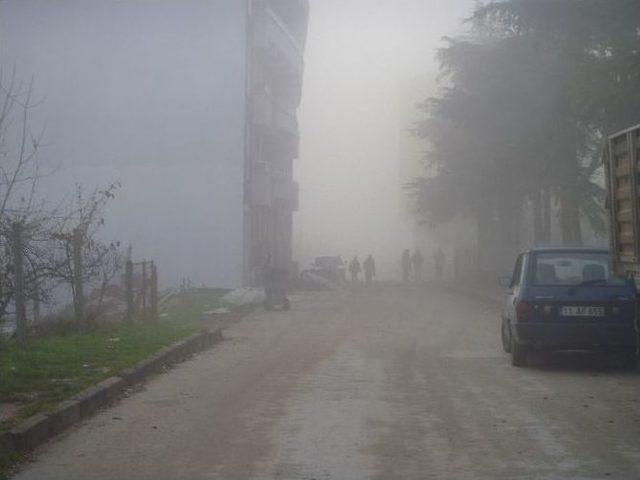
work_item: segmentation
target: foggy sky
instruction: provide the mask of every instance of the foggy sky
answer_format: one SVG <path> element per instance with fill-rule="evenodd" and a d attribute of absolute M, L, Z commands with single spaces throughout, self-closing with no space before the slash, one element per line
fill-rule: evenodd
<path fill-rule="evenodd" d="M 226 248 L 215 218 L 240 218 L 241 214 L 229 215 L 225 203 L 212 201 L 212 193 L 227 188 L 241 153 L 223 149 L 231 135 L 211 128 L 243 123 L 230 93 L 244 84 L 233 52 L 243 46 L 233 39 L 233 22 L 223 21 L 215 1 L 193 0 L 186 9 L 185 3 L 155 0 L 151 10 L 148 2 L 104 2 L 100 0 L 66 0 L 64 10 L 48 0 L 0 0 L 0 61 L 15 66 L 21 75 L 34 75 L 38 97 L 44 100 L 33 119 L 47 127 L 43 162 L 61 168 L 43 190 L 50 197 L 69 192 L 77 182 L 90 189 L 117 180 L 124 186 L 109 209 L 106 234 L 133 244 L 137 255 L 163 260 L 164 278 L 173 283 L 184 273 L 197 281 L 221 282 L 209 275 L 224 268 L 202 262 L 211 245 Z M 436 74 L 434 55 L 443 35 L 452 35 L 461 29 L 460 20 L 470 15 L 474 0 L 311 0 L 311 8 L 302 105 L 300 110 L 301 154 L 294 171 L 300 185 L 301 209 L 297 216 L 294 234 L 296 255 L 304 266 L 312 256 L 326 254 L 352 255 L 374 253 L 379 261 L 396 263 L 400 249 L 411 246 L 410 227 L 401 220 L 398 145 L 403 123 L 399 112 L 404 87 L 418 76 Z M 212 33 L 210 23 L 217 18 L 221 26 Z M 212 64 L 210 58 L 227 59 L 225 64 Z M 184 229 L 184 223 L 201 226 Z M 241 199 L 230 203 L 241 206 Z"/>
<path fill-rule="evenodd" d="M 297 250 L 303 262 L 316 255 L 339 254 L 344 256 L 374 254 L 384 263 L 394 263 L 400 249 L 411 246 L 410 226 L 405 224 L 399 214 L 398 144 L 402 121 L 398 111 L 404 85 L 417 76 L 437 74 L 434 52 L 441 44 L 441 37 L 459 32 L 464 29 L 461 20 L 469 16 L 475 2 L 471 0 L 312 0 L 305 68 L 305 81 L 300 115 L 301 139 L 301 157 L 296 167 L 301 190 L 301 207 L 295 234 Z"/>

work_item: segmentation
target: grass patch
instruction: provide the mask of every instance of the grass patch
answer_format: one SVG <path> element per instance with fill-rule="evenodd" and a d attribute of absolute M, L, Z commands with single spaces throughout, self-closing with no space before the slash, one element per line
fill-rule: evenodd
<path fill-rule="evenodd" d="M 186 294 L 174 294 L 166 303 L 162 305 L 160 314 L 162 321 L 177 323 L 184 325 L 199 325 L 203 312 L 214 310 L 225 307 L 221 300 L 224 295 L 227 291 L 216 289 L 197 289 Z"/>
<path fill-rule="evenodd" d="M 144 359 L 160 349 L 193 333 L 195 328 L 162 322 L 155 324 L 119 324 L 102 328 L 90 333 L 80 333 L 63 336 L 53 336 L 31 339 L 25 349 L 11 343 L 0 354 L 0 402 L 20 404 L 18 418 L 0 423 L 0 431 L 10 428 L 19 420 L 49 409 L 62 401 Z"/>
<path fill-rule="evenodd" d="M 5 480 L 10 478 L 12 468 L 18 463 L 24 460 L 24 456 L 19 454 L 13 453 L 0 452 L 0 480 Z"/>
<path fill-rule="evenodd" d="M 12 342 L 0 344 L 0 403 L 19 404 L 18 417 L 0 423 L 0 431 L 8 430 L 20 420 L 50 409 L 62 401 L 95 384 L 118 373 L 151 355 L 164 347 L 184 338 L 200 329 L 202 312 L 222 307 L 220 299 L 225 292 L 218 290 L 201 289 L 182 295 L 174 295 L 160 308 L 161 320 L 156 323 L 119 323 L 102 326 L 91 332 L 44 336 L 30 339 L 25 349 Z"/>
<path fill-rule="evenodd" d="M 29 339 L 26 348 L 20 348 L 13 342 L 0 342 L 0 403 L 18 404 L 18 416 L 0 423 L 0 432 L 9 430 L 20 421 L 35 414 L 47 411 L 81 391 L 119 373 L 163 348 L 188 336 L 201 328 L 201 317 L 204 312 L 222 307 L 221 298 L 225 291 L 201 289 L 184 295 L 173 295 L 160 309 L 161 319 L 158 323 L 111 324 L 100 327 L 91 332 L 53 335 Z M 20 455 L 0 452 L 0 480 L 7 478 L 12 467 L 22 459 Z"/>

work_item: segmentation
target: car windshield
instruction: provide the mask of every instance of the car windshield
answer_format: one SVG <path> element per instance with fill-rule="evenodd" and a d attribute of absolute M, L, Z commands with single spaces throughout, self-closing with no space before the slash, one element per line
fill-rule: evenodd
<path fill-rule="evenodd" d="M 539 253 L 535 255 L 534 267 L 533 272 L 535 285 L 546 286 L 608 285 L 619 286 L 624 284 L 624 280 L 610 276 L 609 261 L 609 254 L 602 252 L 550 252 L 548 253 Z"/>

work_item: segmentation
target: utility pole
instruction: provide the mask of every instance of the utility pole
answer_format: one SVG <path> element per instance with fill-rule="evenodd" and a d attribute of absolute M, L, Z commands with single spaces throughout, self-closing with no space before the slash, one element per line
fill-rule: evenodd
<path fill-rule="evenodd" d="M 155 262 L 151 261 L 151 276 L 150 281 L 151 285 L 150 292 L 151 316 L 151 321 L 158 321 L 158 281 L 157 268 Z"/>
<path fill-rule="evenodd" d="M 149 318 L 147 304 L 147 262 L 143 260 L 142 265 L 142 308 L 143 322 L 147 322 Z"/>
<path fill-rule="evenodd" d="M 133 280 L 133 270 L 134 266 L 133 262 L 129 259 L 126 263 L 125 274 L 125 284 L 126 306 L 126 319 L 129 323 L 133 321 L 134 311 L 134 303 Z"/>

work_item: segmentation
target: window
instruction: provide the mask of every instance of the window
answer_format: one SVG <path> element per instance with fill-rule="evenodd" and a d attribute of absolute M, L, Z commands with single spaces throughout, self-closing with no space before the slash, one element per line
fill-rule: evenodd
<path fill-rule="evenodd" d="M 624 280 L 610 277 L 609 258 L 608 253 L 592 252 L 550 252 L 535 254 L 534 271 L 534 284 L 541 286 L 573 286 L 581 284 L 624 285 Z"/>
<path fill-rule="evenodd" d="M 514 270 L 512 277 L 510 288 L 512 288 L 520 285 L 522 270 L 523 261 L 524 255 L 520 255 L 517 260 L 515 265 Z"/>

